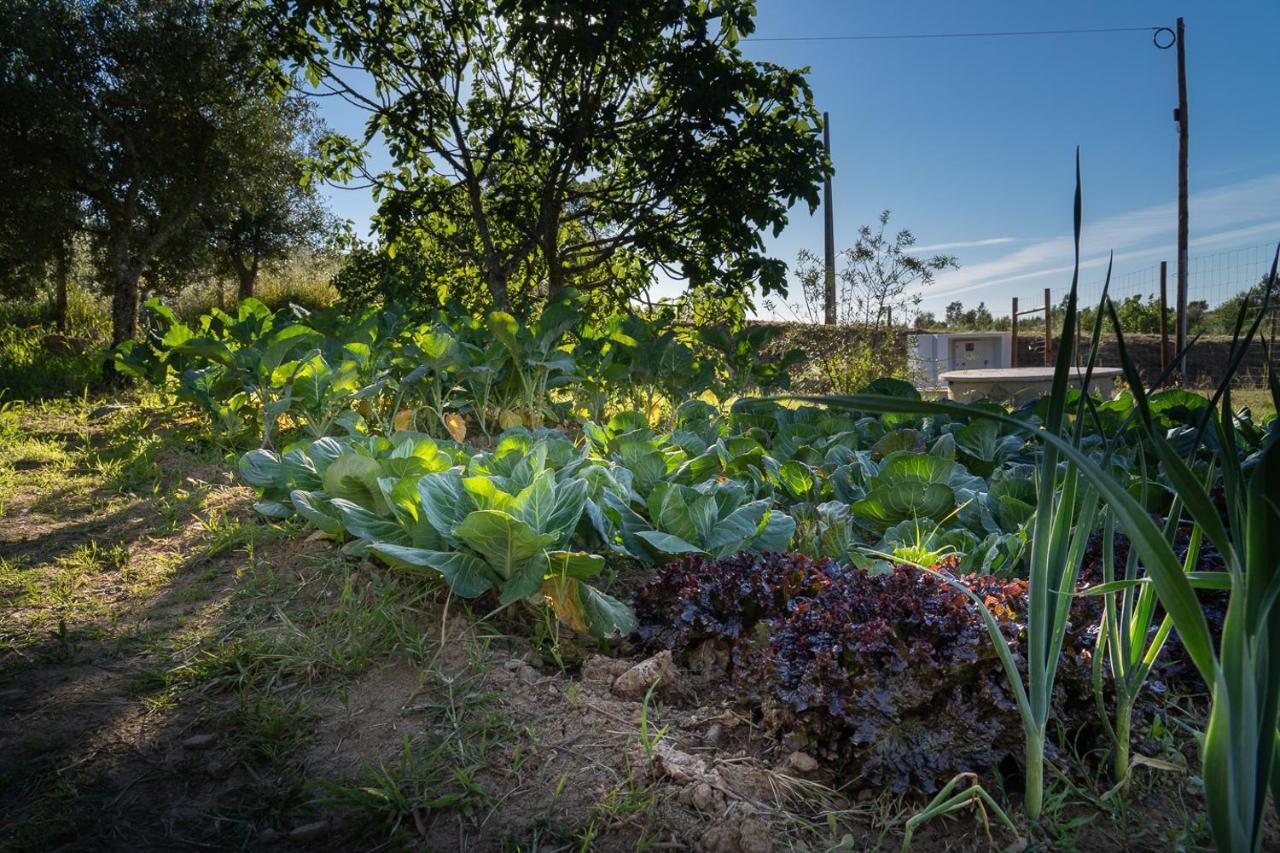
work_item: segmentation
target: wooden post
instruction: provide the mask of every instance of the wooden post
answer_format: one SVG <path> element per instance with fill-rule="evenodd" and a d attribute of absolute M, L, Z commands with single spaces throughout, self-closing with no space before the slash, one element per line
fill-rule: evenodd
<path fill-rule="evenodd" d="M 1159 297 L 1161 349 L 1160 356 L 1160 367 L 1162 372 L 1167 369 L 1169 359 L 1168 346 L 1167 299 L 1167 261 L 1160 261 L 1160 293 Z"/>
<path fill-rule="evenodd" d="M 1044 292 L 1045 339 L 1045 366 L 1051 366 L 1053 362 L 1052 355 L 1052 319 L 1051 298 L 1050 289 L 1045 287 Z"/>
<path fill-rule="evenodd" d="M 1011 345 L 1010 366 L 1014 368 L 1018 367 L 1018 297 L 1012 297 L 1011 320 Z"/>
<path fill-rule="evenodd" d="M 1178 106 L 1175 116 L 1178 123 L 1179 139 L 1178 169 L 1177 294 L 1178 315 L 1177 338 L 1177 351 L 1182 352 L 1186 343 L 1188 318 L 1187 313 L 1188 285 L 1188 234 L 1189 226 L 1188 203 L 1188 120 L 1187 87 L 1185 59 L 1185 30 L 1183 18 L 1179 17 L 1176 22 L 1176 46 L 1178 89 Z M 1189 380 L 1188 360 L 1184 354 L 1180 370 L 1181 384 L 1186 387 Z"/>
<path fill-rule="evenodd" d="M 837 324 L 835 259 L 832 199 L 832 183 L 829 173 L 824 179 L 823 201 L 824 213 L 824 322 L 828 325 Z M 831 161 L 829 122 L 829 113 L 823 112 L 823 135 L 824 149 L 828 165 Z"/>
<path fill-rule="evenodd" d="M 887 326 L 891 331 L 893 326 L 893 322 L 892 307 L 890 306 L 886 308 L 887 314 Z"/>

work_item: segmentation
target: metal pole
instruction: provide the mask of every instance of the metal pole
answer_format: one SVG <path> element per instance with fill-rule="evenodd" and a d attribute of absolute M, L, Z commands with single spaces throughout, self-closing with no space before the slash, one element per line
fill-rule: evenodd
<path fill-rule="evenodd" d="M 825 324 L 832 325 L 837 323 L 836 301 L 834 232 L 832 202 L 832 184 L 829 172 L 824 178 L 823 204 L 824 208 L 824 282 Z M 831 161 L 829 122 L 829 113 L 823 112 L 823 135 L 824 149 L 828 165 Z"/>
<path fill-rule="evenodd" d="M 1169 357 L 1168 352 L 1167 294 L 1167 261 L 1160 261 L 1160 300 L 1159 304 L 1160 314 L 1160 336 L 1161 340 L 1160 361 L 1160 367 L 1162 372 L 1167 369 Z"/>
<path fill-rule="evenodd" d="M 1052 315 L 1050 289 L 1045 287 L 1044 292 L 1045 339 L 1045 366 L 1051 366 L 1053 362 L 1052 359 Z"/>
<path fill-rule="evenodd" d="M 1018 297 L 1012 297 L 1011 320 L 1011 367 L 1017 368 L 1018 364 Z"/>
<path fill-rule="evenodd" d="M 1176 23 L 1176 48 L 1178 83 L 1178 107 L 1175 113 L 1179 134 L 1178 177 L 1177 293 L 1178 317 L 1177 348 L 1180 353 L 1185 346 L 1188 330 L 1187 304 L 1188 294 L 1188 128 L 1187 86 L 1185 58 L 1185 30 L 1183 18 L 1179 17 Z M 1188 359 L 1184 356 L 1180 371 L 1182 385 L 1186 387 L 1189 380 Z"/>

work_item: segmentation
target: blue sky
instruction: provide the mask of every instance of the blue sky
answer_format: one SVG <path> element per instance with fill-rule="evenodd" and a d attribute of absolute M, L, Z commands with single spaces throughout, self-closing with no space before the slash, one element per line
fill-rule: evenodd
<path fill-rule="evenodd" d="M 985 302 L 1001 314 L 1014 294 L 1034 303 L 1045 286 L 1060 294 L 1069 285 L 1072 157 L 1080 144 L 1085 177 L 1084 282 L 1101 278 L 1107 250 L 1115 249 L 1118 274 L 1173 259 L 1176 221 L 1175 51 L 1155 49 L 1146 31 L 1101 34 L 923 40 L 772 42 L 746 40 L 743 51 L 753 59 L 809 68 L 817 107 L 830 112 L 835 170 L 833 206 L 838 249 L 852 244 L 858 225 L 873 223 L 880 210 L 893 209 L 892 226 L 912 228 L 921 247 L 943 246 L 962 263 L 925 292 L 922 308 L 939 312 L 950 301 Z M 1280 241 L 1280 5 L 1276 0 L 1175 4 L 1152 2 L 966 3 L 920 0 L 910 3 L 838 2 L 834 0 L 760 0 L 756 38 L 777 37 L 1172 26 L 1179 12 L 1186 18 L 1189 81 L 1191 222 L 1192 255 Z M 788 229 L 768 242 L 771 253 L 791 263 L 801 247 L 821 251 L 822 219 L 802 206 L 793 210 Z M 366 191 L 328 190 L 335 210 L 365 232 L 373 204 Z M 360 117 L 323 98 L 320 111 L 335 129 L 357 134 Z"/>

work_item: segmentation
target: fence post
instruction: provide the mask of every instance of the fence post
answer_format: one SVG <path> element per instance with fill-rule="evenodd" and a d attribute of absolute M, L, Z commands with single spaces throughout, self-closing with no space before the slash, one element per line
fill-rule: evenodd
<path fill-rule="evenodd" d="M 1161 260 L 1160 265 L 1160 300 L 1159 304 L 1160 312 L 1160 334 L 1161 340 L 1160 363 L 1161 372 L 1167 369 L 1169 357 L 1167 352 L 1168 348 L 1167 299 L 1167 261 Z"/>
<path fill-rule="evenodd" d="M 1012 297 L 1011 320 L 1011 343 L 1010 366 L 1016 368 L 1018 365 L 1018 297 Z"/>
<path fill-rule="evenodd" d="M 1045 341 L 1045 367 L 1051 366 L 1053 362 L 1052 357 L 1052 315 L 1050 289 L 1045 287 L 1044 292 Z"/>

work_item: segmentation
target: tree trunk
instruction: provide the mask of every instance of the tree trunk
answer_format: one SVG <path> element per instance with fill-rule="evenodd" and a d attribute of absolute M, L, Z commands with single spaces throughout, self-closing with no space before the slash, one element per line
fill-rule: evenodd
<path fill-rule="evenodd" d="M 242 267 L 238 272 L 238 290 L 237 297 L 239 301 L 243 301 L 253 297 L 254 295 L 256 275 L 256 268 L 248 268 Z"/>
<path fill-rule="evenodd" d="M 58 332 L 63 334 L 67 333 L 68 287 L 69 264 L 68 253 L 69 249 L 65 247 L 59 253 L 56 260 L 55 280 L 55 322 Z"/>
<path fill-rule="evenodd" d="M 558 249 L 558 235 L 554 229 L 549 229 L 545 237 L 543 250 L 544 260 L 547 266 L 547 297 L 549 302 L 564 286 L 564 271 L 560 261 Z"/>
<path fill-rule="evenodd" d="M 506 278 L 499 272 L 491 262 L 486 275 L 488 288 L 492 296 L 495 309 L 509 312 L 511 308 Z"/>
<path fill-rule="evenodd" d="M 141 273 L 140 266 L 125 261 L 117 266 L 113 275 L 112 290 L 112 348 L 136 337 L 138 325 L 138 284 Z M 109 385 L 119 385 L 123 377 L 114 370 L 114 363 L 108 360 L 104 365 L 104 381 Z"/>

